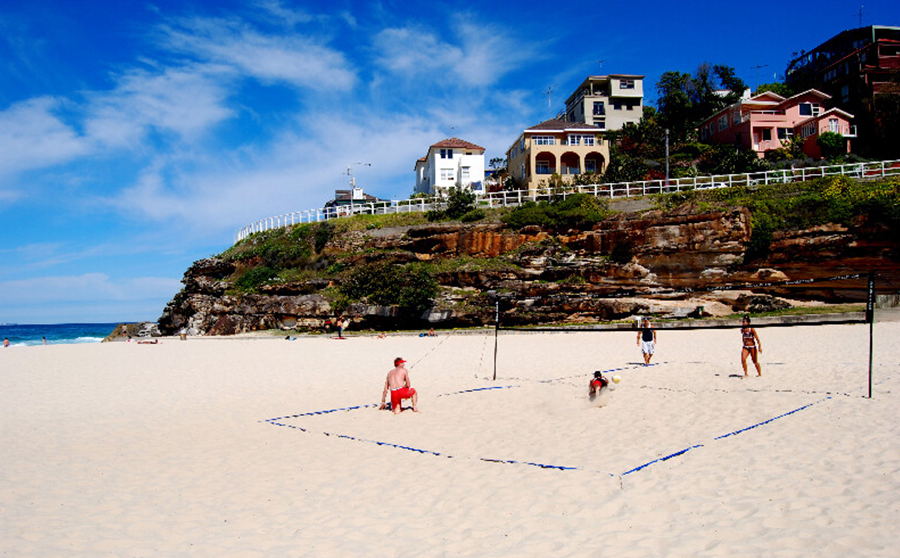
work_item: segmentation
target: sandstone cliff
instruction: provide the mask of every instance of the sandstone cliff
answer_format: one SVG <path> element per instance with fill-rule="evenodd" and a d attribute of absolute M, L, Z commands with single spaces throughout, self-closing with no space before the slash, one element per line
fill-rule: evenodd
<path fill-rule="evenodd" d="M 345 267 L 382 258 L 400 264 L 411 262 L 464 262 L 458 265 L 435 266 L 433 275 L 441 288 L 432 308 L 422 315 L 404 316 L 396 307 L 354 302 L 340 309 L 356 328 L 441 327 L 475 326 L 493 323 L 495 301 L 499 300 L 504 325 L 583 322 L 622 319 L 640 313 L 681 316 L 767 310 L 788 305 L 776 296 L 837 302 L 864 300 L 863 281 L 795 286 L 761 292 L 711 291 L 716 285 L 832 276 L 841 274 L 877 271 L 900 284 L 900 249 L 897 238 L 860 220 L 857 226 L 828 225 L 774 234 L 767 257 L 746 262 L 752 227 L 747 209 L 702 212 L 690 207 L 667 213 L 619 214 L 585 230 L 546 230 L 533 226 L 514 231 L 502 224 L 437 224 L 353 232 L 330 238 L 320 251 Z M 234 278 L 253 262 L 237 262 L 221 257 L 197 261 L 185 274 L 183 290 L 168 304 L 158 323 L 164 335 L 186 328 L 193 334 L 227 334 L 273 328 L 317 330 L 336 314 L 333 295 L 334 277 L 279 282 L 261 287 L 253 294 L 237 294 L 232 287 Z M 699 290 L 703 293 L 658 294 L 672 288 Z"/>

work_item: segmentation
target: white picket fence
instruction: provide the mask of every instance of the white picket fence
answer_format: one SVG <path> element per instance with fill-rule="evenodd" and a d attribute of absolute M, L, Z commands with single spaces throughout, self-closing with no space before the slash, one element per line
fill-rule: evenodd
<path fill-rule="evenodd" d="M 721 188 L 739 185 L 751 187 L 766 184 L 798 182 L 820 177 L 844 175 L 849 177 L 870 179 L 891 176 L 900 176 L 900 160 L 881 161 L 768 171 L 755 173 L 704 176 L 672 179 L 586 185 L 557 188 L 544 187 L 533 190 L 501 191 L 479 195 L 477 205 L 484 208 L 515 206 L 528 201 L 538 201 L 580 193 L 609 198 L 624 198 L 699 189 Z M 428 211 L 445 207 L 446 198 L 434 197 L 362 203 L 346 206 L 306 210 L 265 218 L 243 227 L 235 233 L 235 244 L 255 233 L 305 223 L 311 223 L 360 214 L 377 215 Z"/>

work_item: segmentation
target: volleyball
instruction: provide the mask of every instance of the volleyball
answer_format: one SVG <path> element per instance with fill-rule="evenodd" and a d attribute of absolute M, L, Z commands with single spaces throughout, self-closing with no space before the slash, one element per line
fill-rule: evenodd
<path fill-rule="evenodd" d="M 616 374 L 612 376 L 612 381 L 617 384 L 620 382 L 621 378 L 618 374 Z"/>

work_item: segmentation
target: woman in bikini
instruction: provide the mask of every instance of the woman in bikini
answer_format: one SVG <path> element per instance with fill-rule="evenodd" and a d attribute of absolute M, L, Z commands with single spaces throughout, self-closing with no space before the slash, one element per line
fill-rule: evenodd
<path fill-rule="evenodd" d="M 750 326 L 750 318 L 748 315 L 743 318 L 741 331 L 742 339 L 742 349 L 741 360 L 744 373 L 744 377 L 748 377 L 747 368 L 747 357 L 750 356 L 757 370 L 759 376 L 761 376 L 761 369 L 758 360 L 758 353 L 762 352 L 761 342 L 755 329 Z"/>

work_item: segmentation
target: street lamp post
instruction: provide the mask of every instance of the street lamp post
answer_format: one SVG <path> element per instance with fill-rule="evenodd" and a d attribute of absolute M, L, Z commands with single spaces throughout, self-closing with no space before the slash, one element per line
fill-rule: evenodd
<path fill-rule="evenodd" d="M 665 130 L 665 144 L 666 166 L 666 189 L 669 185 L 669 130 L 667 127 Z"/>
<path fill-rule="evenodd" d="M 354 201 L 356 185 L 356 180 L 352 173 L 352 166 L 356 165 L 365 166 L 371 166 L 370 163 L 357 162 L 350 165 L 348 165 L 346 174 L 349 176 L 350 190 L 350 215 L 353 216 L 354 214 Z"/>

